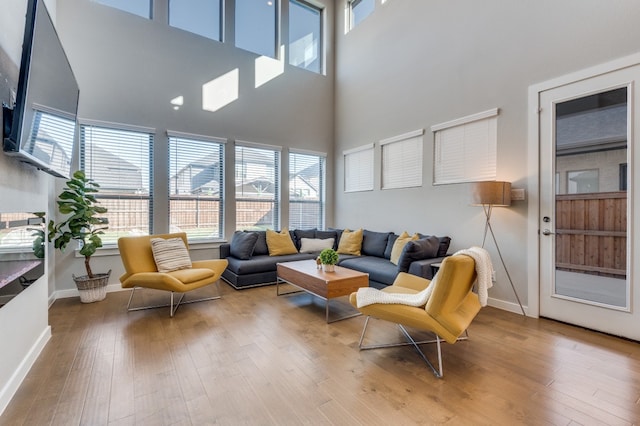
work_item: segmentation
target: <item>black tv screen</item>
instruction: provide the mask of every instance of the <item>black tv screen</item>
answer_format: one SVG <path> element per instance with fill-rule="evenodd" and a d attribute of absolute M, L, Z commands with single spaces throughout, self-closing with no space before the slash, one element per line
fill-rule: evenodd
<path fill-rule="evenodd" d="M 60 177 L 70 177 L 77 127 L 76 119 L 79 91 L 75 77 L 43 0 L 28 0 L 25 28 L 15 106 L 13 110 L 3 107 L 4 129 L 4 140 L 3 147 L 6 154 L 14 156 L 51 174 Z"/>

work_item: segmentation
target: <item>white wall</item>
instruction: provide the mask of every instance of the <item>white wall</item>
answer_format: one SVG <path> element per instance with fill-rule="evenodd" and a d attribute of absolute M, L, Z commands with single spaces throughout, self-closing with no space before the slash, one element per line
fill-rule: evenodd
<path fill-rule="evenodd" d="M 527 176 L 527 90 L 530 85 L 638 51 L 640 2 L 629 0 L 610 2 L 579 0 L 522 2 L 461 0 L 453 2 L 429 2 L 422 0 L 377 0 L 375 11 L 351 32 L 338 31 L 336 37 L 336 134 L 335 155 L 336 166 L 335 217 L 337 226 L 451 235 L 453 250 L 481 244 L 484 219 L 481 209 L 469 206 L 468 184 L 433 186 L 433 137 L 429 126 L 492 108 L 499 107 L 497 179 L 512 181 L 514 188 L 524 188 L 538 176 Z M 343 193 L 342 151 L 413 130 L 425 127 L 424 179 L 422 188 L 380 191 L 378 170 L 375 191 L 352 194 Z M 527 303 L 526 248 L 527 202 L 519 201 L 507 209 L 494 209 L 494 230 L 520 298 Z M 489 245 L 498 275 L 496 286 L 489 292 L 494 304 L 518 311 L 515 298 L 493 247 Z M 345 0 L 336 1 L 337 15 L 336 28 L 343 30 Z M 376 145 L 376 166 L 379 170 L 379 149 Z"/>
<path fill-rule="evenodd" d="M 333 97 L 332 22 L 327 22 L 327 77 L 285 65 L 283 73 L 257 88 L 255 83 L 257 55 L 237 49 L 231 44 L 217 42 L 167 26 L 166 0 L 155 1 L 155 20 L 148 20 L 87 0 L 58 0 L 59 33 L 80 87 L 79 118 L 155 128 L 155 192 L 157 196 L 154 232 L 163 232 L 167 227 L 166 183 L 166 130 L 282 146 L 285 155 L 289 146 L 333 154 Z M 202 85 L 234 69 L 239 70 L 239 98 L 215 113 L 202 109 Z M 56 289 L 63 292 L 74 288 L 70 273 L 83 274 L 82 260 L 70 253 L 56 254 Z M 228 239 L 235 229 L 233 169 L 227 174 L 225 235 Z M 122 266 L 117 253 L 113 256 L 92 258 L 93 271 L 102 272 L 112 268 L 110 283 L 117 285 Z M 176 112 L 169 101 L 178 96 L 184 96 L 184 105 Z M 325 1 L 327 17 L 333 16 L 333 2 Z M 233 161 L 233 142 L 227 145 L 227 161 Z M 283 207 L 282 227 L 287 224 L 286 203 Z M 330 166 L 327 173 L 329 185 L 333 185 L 332 170 Z M 330 198 L 327 205 L 330 222 L 333 208 Z M 208 248 L 209 256 L 217 256 L 217 251 Z M 287 174 L 287 164 L 282 162 L 283 176 Z"/>
<path fill-rule="evenodd" d="M 38 280 L 0 309 L 0 414 L 4 410 L 34 361 L 50 337 L 50 328 L 48 324 L 48 280 L 46 276 Z M 49 186 L 53 178 L 0 152 L 0 209 L 4 212 L 22 212 L 47 211 Z M 9 4 L 3 1 L 3 11 L 0 15 L 1 41 L 9 45 L 17 39 L 22 40 L 22 34 L 16 35 L 15 31 L 24 31 L 24 18 L 27 0 L 9 0 Z M 3 77 L 0 81 L 2 98 L 0 102 L 11 103 L 6 86 L 10 85 Z M 45 2 L 51 11 L 55 7 L 55 0 Z"/>

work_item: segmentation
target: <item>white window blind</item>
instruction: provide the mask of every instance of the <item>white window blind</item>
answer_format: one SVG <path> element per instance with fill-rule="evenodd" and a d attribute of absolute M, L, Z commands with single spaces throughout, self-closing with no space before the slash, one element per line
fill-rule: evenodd
<path fill-rule="evenodd" d="M 80 128 L 81 146 L 81 167 L 89 178 L 94 179 L 100 186 L 100 190 L 96 197 L 102 206 L 108 209 L 106 216 L 109 221 L 109 228 L 103 238 L 104 244 L 115 244 L 120 236 L 136 234 L 148 234 L 152 232 L 152 196 L 153 192 L 151 175 L 154 134 L 149 130 L 141 131 L 105 127 L 83 123 Z"/>
<path fill-rule="evenodd" d="M 326 155 L 294 152 L 289 152 L 289 229 L 308 229 L 313 228 L 324 229 L 325 207 L 325 173 Z"/>
<path fill-rule="evenodd" d="M 186 232 L 189 239 L 211 239 L 222 238 L 223 233 L 224 191 L 224 148 L 225 140 L 221 139 L 184 135 L 168 132 L 169 140 L 169 219 L 171 232 L 178 231 Z"/>
<path fill-rule="evenodd" d="M 369 144 L 364 146 L 345 151 L 343 152 L 344 160 L 344 178 L 345 192 L 369 191 L 374 189 L 374 144 Z"/>
<path fill-rule="evenodd" d="M 424 129 L 419 130 L 384 140 L 380 142 L 382 153 L 382 189 L 387 189 L 417 187 L 422 186 L 423 162 L 423 139 Z"/>
<path fill-rule="evenodd" d="M 236 229 L 278 229 L 280 216 L 280 149 L 259 146 L 255 144 L 246 145 L 242 144 L 236 144 L 235 151 L 235 176 L 236 198 Z"/>
<path fill-rule="evenodd" d="M 434 173 L 434 184 L 445 184 L 489 180 L 496 179 L 497 127 L 498 108 L 487 111 L 430 127 L 435 134 Z"/>

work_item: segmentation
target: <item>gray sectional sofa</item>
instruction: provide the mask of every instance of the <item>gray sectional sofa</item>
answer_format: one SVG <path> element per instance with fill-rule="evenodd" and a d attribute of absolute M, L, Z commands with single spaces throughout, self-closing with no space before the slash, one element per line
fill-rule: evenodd
<path fill-rule="evenodd" d="M 442 261 L 447 254 L 451 239 L 447 237 L 439 237 L 420 234 L 420 239 L 407 243 L 402 251 L 397 265 L 390 261 L 392 248 L 398 236 L 392 232 L 377 232 L 364 229 L 363 234 L 361 252 L 361 256 L 341 254 L 337 265 L 369 274 L 370 286 L 377 288 L 382 288 L 392 284 L 399 272 L 406 272 L 429 279 L 433 277 L 434 269 L 431 265 Z M 241 289 L 271 284 L 275 283 L 277 278 L 276 263 L 316 258 L 319 253 L 299 253 L 276 256 L 270 256 L 267 244 L 265 231 L 236 231 L 231 242 L 220 245 L 220 257 L 228 260 L 228 266 L 222 275 L 223 279 L 236 289 Z M 322 230 L 311 229 L 290 231 L 291 239 L 300 251 L 302 238 L 321 239 L 334 238 L 334 248 L 337 249 L 342 230 L 338 229 Z"/>

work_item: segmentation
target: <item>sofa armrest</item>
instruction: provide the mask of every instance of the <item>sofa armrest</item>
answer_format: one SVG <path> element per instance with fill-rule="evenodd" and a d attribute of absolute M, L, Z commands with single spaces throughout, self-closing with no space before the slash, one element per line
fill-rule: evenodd
<path fill-rule="evenodd" d="M 228 243 L 224 243 L 219 246 L 219 255 L 220 259 L 224 259 L 230 256 L 230 244 Z"/>
<path fill-rule="evenodd" d="M 434 272 L 433 264 L 441 263 L 446 257 L 435 257 L 433 258 L 413 261 L 409 267 L 408 273 L 422 277 L 430 280 L 433 278 Z"/>

